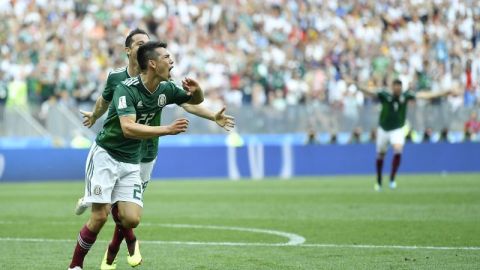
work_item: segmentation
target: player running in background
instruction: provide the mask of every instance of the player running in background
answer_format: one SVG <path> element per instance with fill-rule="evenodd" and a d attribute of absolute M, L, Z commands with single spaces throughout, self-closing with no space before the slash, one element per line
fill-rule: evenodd
<path fill-rule="evenodd" d="M 402 90 L 402 82 L 396 78 L 392 83 L 391 88 L 391 92 L 385 89 L 375 90 L 370 87 L 357 86 L 360 91 L 369 96 L 378 98 L 381 104 L 381 110 L 379 120 L 379 126 L 377 130 L 376 143 L 377 158 L 376 162 L 377 182 L 374 187 L 376 191 L 381 191 L 382 187 L 382 173 L 385 155 L 390 143 L 393 148 L 394 154 L 392 162 L 389 187 L 394 190 L 397 186 L 395 179 L 396 174 L 400 165 L 402 153 L 405 141 L 405 132 L 403 128 L 406 120 L 407 105 L 410 100 L 419 99 L 432 99 L 448 95 L 452 91 L 436 92 L 423 92 L 415 93 L 409 90 L 404 92 Z M 353 83 L 352 79 L 347 79 L 346 82 Z"/>
<path fill-rule="evenodd" d="M 115 88 L 120 82 L 139 74 L 139 68 L 137 60 L 137 51 L 140 46 L 149 41 L 149 37 L 147 33 L 140 29 L 135 29 L 129 33 L 125 41 L 125 49 L 128 59 L 128 66 L 120 68 L 109 73 L 105 88 L 101 96 L 97 100 L 93 112 L 88 112 L 82 111 L 84 118 L 83 124 L 88 127 L 93 126 L 97 120 L 105 113 L 113 97 Z M 117 254 L 121 242 L 125 239 L 128 251 L 127 261 L 132 267 L 140 264 L 142 259 L 137 239 L 132 229 L 126 228 L 116 225 L 111 242 L 102 262 L 101 270 L 115 269 L 114 260 Z M 143 154 L 140 165 L 140 173 L 142 181 L 142 189 L 144 191 L 151 177 L 151 174 L 155 163 L 158 151 L 158 137 L 142 141 L 142 152 Z M 184 103 L 179 105 L 188 112 L 213 121 L 228 131 L 234 126 L 234 118 L 225 114 L 225 107 L 216 113 L 200 105 L 195 105 Z M 90 203 L 85 202 L 82 197 L 78 201 L 75 211 L 76 215 L 81 215 L 90 205 Z M 156 115 L 150 122 L 152 126 L 160 126 L 160 115 Z M 111 211 L 116 214 L 119 211 L 114 203 Z"/>
<path fill-rule="evenodd" d="M 166 135 L 173 135 L 186 131 L 188 124 L 188 119 L 178 119 L 172 124 L 168 126 L 150 126 L 152 119 L 161 113 L 164 106 L 172 103 L 181 104 L 187 102 L 191 104 L 200 104 L 203 100 L 203 92 L 196 81 L 188 78 L 183 80 L 182 89 L 170 81 L 170 71 L 173 67 L 173 62 L 166 48 L 166 44 L 158 42 L 148 42 L 138 49 L 137 61 L 143 73 L 139 76 L 128 79 L 117 86 L 113 96 L 107 119 L 102 130 L 98 135 L 87 159 L 86 174 L 85 201 L 92 203 L 92 211 L 89 219 L 79 234 L 73 257 L 69 269 L 76 270 L 82 270 L 84 259 L 106 221 L 110 210 L 110 203 L 118 203 L 118 213 L 112 212 L 117 224 L 125 228 L 136 228 L 140 221 L 143 206 L 142 197 L 142 183 L 140 177 L 141 144 L 143 139 L 148 139 Z"/>

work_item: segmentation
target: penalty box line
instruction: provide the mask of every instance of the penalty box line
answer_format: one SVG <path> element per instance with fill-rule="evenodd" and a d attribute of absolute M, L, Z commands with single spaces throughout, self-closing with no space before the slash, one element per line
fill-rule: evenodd
<path fill-rule="evenodd" d="M 298 244 L 294 245 L 286 243 L 253 243 L 231 242 L 206 242 L 184 241 L 167 241 L 143 240 L 140 244 L 155 245 L 176 245 L 199 246 L 226 246 L 239 247 L 246 246 L 269 247 L 286 247 L 309 248 L 337 248 L 360 249 L 391 249 L 414 250 L 457 250 L 476 251 L 480 251 L 480 247 L 459 247 L 437 246 L 413 246 L 391 245 L 372 245 L 360 244 L 356 245 L 350 244 L 323 244 L 319 243 L 303 244 Z M 43 243 L 47 242 L 54 243 L 73 243 L 76 241 L 72 239 L 60 239 L 38 238 L 20 238 L 5 237 L 0 238 L 0 242 L 26 242 Z M 110 241 L 104 240 L 99 240 L 96 242 L 107 243 Z"/>

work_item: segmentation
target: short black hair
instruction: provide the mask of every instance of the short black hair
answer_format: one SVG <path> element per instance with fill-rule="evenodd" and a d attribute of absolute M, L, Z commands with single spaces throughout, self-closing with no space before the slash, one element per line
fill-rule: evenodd
<path fill-rule="evenodd" d="M 402 85 L 402 81 L 399 79 L 395 79 L 394 81 L 393 79 L 393 84 L 396 85 Z"/>
<path fill-rule="evenodd" d="M 144 71 L 147 69 L 149 60 L 154 59 L 158 56 L 157 52 L 155 50 L 158 48 L 167 48 L 167 43 L 163 42 L 155 41 L 150 41 L 140 46 L 137 52 L 137 61 L 141 70 Z"/>
<path fill-rule="evenodd" d="M 126 38 L 125 43 L 125 47 L 130 47 L 133 41 L 133 36 L 137 35 L 138 34 L 142 34 L 147 35 L 150 39 L 150 37 L 147 32 L 141 29 L 137 28 L 130 32 Z"/>

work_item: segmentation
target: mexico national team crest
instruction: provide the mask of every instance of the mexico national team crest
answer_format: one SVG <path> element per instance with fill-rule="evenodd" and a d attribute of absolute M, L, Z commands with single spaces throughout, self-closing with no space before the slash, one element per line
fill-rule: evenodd
<path fill-rule="evenodd" d="M 163 107 L 165 106 L 167 102 L 165 94 L 161 94 L 160 96 L 159 94 L 158 101 L 158 105 L 159 107 Z"/>
<path fill-rule="evenodd" d="M 102 193 L 102 189 L 100 185 L 96 185 L 94 188 L 94 194 L 97 195 L 101 195 Z"/>

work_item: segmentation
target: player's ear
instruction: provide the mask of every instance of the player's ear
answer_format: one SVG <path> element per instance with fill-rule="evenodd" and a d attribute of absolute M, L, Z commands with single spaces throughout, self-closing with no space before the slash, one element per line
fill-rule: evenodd
<path fill-rule="evenodd" d="M 124 48 L 124 49 L 127 55 L 128 58 L 131 52 L 131 48 L 127 47 Z"/>
<path fill-rule="evenodd" d="M 156 67 L 156 62 L 154 60 L 150 59 L 149 61 L 148 59 L 149 66 L 153 68 L 154 70 Z"/>

